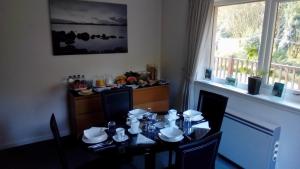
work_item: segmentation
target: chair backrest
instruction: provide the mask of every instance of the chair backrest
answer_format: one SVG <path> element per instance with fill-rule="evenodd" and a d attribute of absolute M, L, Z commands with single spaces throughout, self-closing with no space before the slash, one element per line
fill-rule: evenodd
<path fill-rule="evenodd" d="M 133 102 L 132 89 L 131 87 L 126 87 L 124 88 L 120 88 L 103 91 L 101 94 L 101 97 L 103 109 L 105 116 L 106 121 L 112 121 L 110 120 L 116 121 L 116 122 L 125 124 L 126 120 L 126 117 L 129 110 L 132 110 L 133 106 Z"/>
<path fill-rule="evenodd" d="M 202 90 L 200 90 L 199 95 L 198 105 L 197 110 L 201 112 L 202 112 L 202 114 L 209 123 L 211 130 L 211 132 L 215 132 L 220 131 L 225 111 L 227 106 L 228 98 L 222 95 Z"/>
<path fill-rule="evenodd" d="M 176 161 L 175 163 L 176 169 L 200 169 L 198 168 L 205 169 L 214 169 L 215 167 L 215 162 L 218 151 L 218 148 L 220 143 L 222 132 L 217 132 L 211 135 L 210 135 L 205 138 L 198 141 L 189 143 L 178 147 L 176 151 Z"/>
<path fill-rule="evenodd" d="M 67 159 L 65 155 L 65 153 L 63 149 L 62 143 L 60 135 L 57 124 L 56 119 L 54 114 L 52 114 L 51 117 L 50 122 L 50 126 L 54 139 L 54 140 L 56 143 L 58 153 L 61 165 L 63 169 L 69 169 L 68 162 L 67 164 Z"/>

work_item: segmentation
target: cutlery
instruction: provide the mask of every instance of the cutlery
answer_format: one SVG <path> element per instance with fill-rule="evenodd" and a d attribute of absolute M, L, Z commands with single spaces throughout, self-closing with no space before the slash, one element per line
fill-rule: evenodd
<path fill-rule="evenodd" d="M 185 134 L 183 135 L 190 141 L 193 139 L 189 136 Z"/>
<path fill-rule="evenodd" d="M 88 147 L 88 148 L 92 148 L 92 149 L 96 148 L 101 147 L 112 144 L 114 142 L 112 140 L 108 140 L 108 141 L 96 144 L 89 146 Z"/>

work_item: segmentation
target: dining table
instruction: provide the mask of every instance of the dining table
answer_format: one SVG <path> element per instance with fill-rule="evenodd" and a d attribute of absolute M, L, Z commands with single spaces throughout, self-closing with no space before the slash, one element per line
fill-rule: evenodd
<path fill-rule="evenodd" d="M 107 128 L 108 138 L 104 141 L 99 143 L 93 144 L 88 144 L 80 140 L 82 144 L 86 150 L 103 156 L 114 154 L 113 156 L 119 158 L 125 158 L 132 157 L 138 155 L 143 155 L 145 160 L 145 169 L 155 169 L 155 157 L 157 153 L 165 151 L 169 151 L 169 158 L 168 165 L 171 166 L 172 164 L 172 157 L 173 151 L 176 151 L 176 148 L 181 145 L 188 144 L 194 141 L 198 141 L 210 135 L 210 129 L 206 128 L 193 128 L 192 132 L 188 134 L 183 134 L 184 138 L 177 141 L 171 141 L 162 140 L 159 136 L 161 128 L 156 127 L 155 130 L 148 131 L 145 127 L 147 120 L 140 119 L 142 131 L 137 134 L 131 134 L 128 130 L 130 126 L 123 124 L 117 124 L 117 127 L 121 127 L 125 129 L 126 133 L 125 133 L 128 138 L 126 141 L 118 142 L 113 139 L 114 133 L 110 133 Z M 177 114 L 179 117 L 176 121 L 176 126 L 181 130 L 183 130 L 183 125 L 184 119 L 182 113 Z M 153 141 L 149 143 L 147 142 L 143 143 L 138 141 L 139 137 L 145 137 Z M 199 120 L 201 121 L 192 122 L 192 126 L 195 125 L 207 122 L 205 119 Z M 166 115 L 166 113 L 161 113 L 160 111 L 158 118 L 163 119 Z"/>

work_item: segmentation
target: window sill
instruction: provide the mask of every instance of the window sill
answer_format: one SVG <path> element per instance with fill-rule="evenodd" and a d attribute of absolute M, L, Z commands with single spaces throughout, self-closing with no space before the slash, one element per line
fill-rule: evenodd
<path fill-rule="evenodd" d="M 270 93 L 270 89 L 266 88 L 261 88 L 261 90 L 260 94 L 256 95 L 252 95 L 248 94 L 247 90 L 237 87 L 211 81 L 205 80 L 197 80 L 199 81 L 195 81 L 195 84 L 205 85 L 207 86 L 214 87 L 217 89 L 225 90 L 234 94 L 245 97 L 247 99 L 248 99 L 261 103 L 263 102 L 273 107 L 273 106 L 282 110 L 296 113 L 296 114 L 300 115 L 300 96 L 290 95 L 292 94 L 286 93 L 283 97 L 279 98 L 281 97 L 272 96 Z"/>

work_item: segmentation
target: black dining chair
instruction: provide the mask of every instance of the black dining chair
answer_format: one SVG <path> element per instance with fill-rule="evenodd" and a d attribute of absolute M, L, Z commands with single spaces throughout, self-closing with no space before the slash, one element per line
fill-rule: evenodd
<path fill-rule="evenodd" d="M 210 135 L 205 138 L 198 141 L 192 142 L 178 147 L 176 151 L 176 157 L 175 168 L 178 169 L 213 169 L 215 168 L 215 163 L 222 134 L 222 132 L 217 132 L 211 135 Z"/>
<path fill-rule="evenodd" d="M 133 109 L 133 103 L 132 88 L 130 87 L 125 87 L 123 88 L 119 88 L 108 90 L 103 91 L 101 94 L 102 105 L 106 121 L 115 121 L 120 124 L 125 124 L 126 122 L 126 118 L 129 111 Z"/>
<path fill-rule="evenodd" d="M 200 90 L 199 95 L 199 97 L 197 109 L 198 111 L 202 112 L 203 117 L 209 122 L 209 125 L 211 129 L 211 132 L 215 132 L 220 131 L 225 111 L 227 106 L 228 98 L 228 97 L 214 93 L 202 90 Z"/>
<path fill-rule="evenodd" d="M 79 165 L 81 166 L 72 167 L 70 166 L 74 166 L 74 163 L 78 163 L 78 161 L 70 161 L 67 155 L 66 155 L 65 151 L 60 134 L 57 124 L 56 119 L 54 114 L 52 114 L 51 117 L 50 122 L 50 126 L 57 148 L 59 158 L 62 169 L 74 169 L 72 168 L 81 169 L 100 169 L 103 167 L 107 166 L 111 166 L 110 168 L 116 169 L 120 166 L 117 165 L 115 161 L 111 163 L 108 162 L 113 160 L 108 157 L 104 158 L 99 157 L 101 156 L 94 157 L 94 159 L 87 162 L 83 160 L 82 164 Z M 78 156 L 76 157 L 82 160 L 91 157 L 91 154 L 83 150 L 78 154 L 71 154 L 74 156 Z"/>

